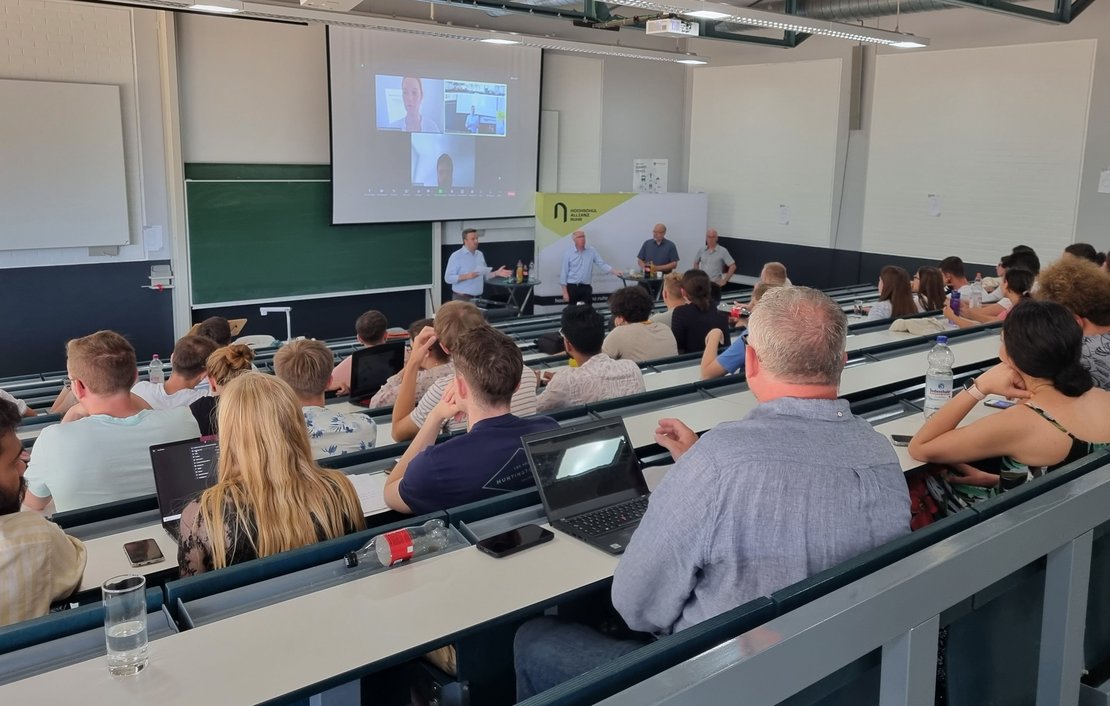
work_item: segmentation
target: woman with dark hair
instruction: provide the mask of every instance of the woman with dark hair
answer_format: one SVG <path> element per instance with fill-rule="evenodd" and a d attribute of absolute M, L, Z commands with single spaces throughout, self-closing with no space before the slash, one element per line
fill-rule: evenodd
<path fill-rule="evenodd" d="M 878 283 L 879 300 L 871 306 L 867 317 L 868 321 L 905 317 L 919 312 L 912 293 L 910 276 L 906 270 L 897 266 L 886 266 L 881 271 Z"/>
<path fill-rule="evenodd" d="M 999 484 L 1016 485 L 1085 456 L 1110 441 L 1110 393 L 1093 387 L 1091 375 L 1080 361 L 1083 333 L 1070 312 L 1058 303 L 1024 299 L 1004 321 L 999 356 L 1002 362 L 980 376 L 925 422 L 908 447 L 912 458 L 948 467 L 943 478 L 964 502 L 989 496 Z M 1020 403 L 961 427 L 960 423 L 985 396 L 993 394 L 1017 399 Z"/>
<path fill-rule="evenodd" d="M 947 319 L 961 328 L 975 327 L 994 320 L 1004 320 L 1015 305 L 1024 299 L 1029 298 L 1036 279 L 1034 275 L 1027 270 L 1018 268 L 1006 269 L 1000 288 L 1003 297 L 998 301 L 1002 304 L 999 313 L 984 320 L 975 320 L 955 315 L 950 306 L 946 304 L 943 309 L 944 314 Z"/>
<path fill-rule="evenodd" d="M 918 269 L 911 282 L 911 286 L 917 307 L 921 311 L 940 311 L 944 306 L 946 297 L 944 287 L 943 277 L 937 267 L 926 266 Z"/>
<path fill-rule="evenodd" d="M 671 326 L 677 345 L 679 353 L 703 352 L 705 348 L 705 339 L 710 330 L 717 329 L 722 330 L 724 347 L 730 345 L 728 314 L 716 309 L 711 300 L 711 290 L 709 276 L 702 270 L 689 270 L 684 273 L 682 280 L 683 295 L 688 303 L 678 307 L 673 311 Z"/>

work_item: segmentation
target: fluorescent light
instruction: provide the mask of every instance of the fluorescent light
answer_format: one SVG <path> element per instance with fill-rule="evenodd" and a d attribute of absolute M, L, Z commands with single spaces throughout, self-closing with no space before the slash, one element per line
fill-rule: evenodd
<path fill-rule="evenodd" d="M 907 39 L 907 40 L 895 42 L 889 45 L 892 47 L 899 48 L 922 48 L 928 45 L 912 39 Z"/>
<path fill-rule="evenodd" d="M 686 13 L 686 16 L 710 20 L 720 20 L 729 17 L 729 13 L 707 10 L 700 10 Z"/>
<path fill-rule="evenodd" d="M 704 65 L 708 64 L 708 62 L 699 58 L 695 55 L 691 54 L 684 58 L 678 59 L 676 63 L 690 65 Z"/>
<path fill-rule="evenodd" d="M 515 45 L 520 44 L 521 41 L 502 38 L 487 38 L 479 40 L 480 42 L 489 44 L 502 45 Z"/>
<path fill-rule="evenodd" d="M 207 0 L 204 2 L 190 5 L 189 9 L 197 11 L 224 14 L 232 14 L 242 12 L 244 8 L 242 0 Z"/>

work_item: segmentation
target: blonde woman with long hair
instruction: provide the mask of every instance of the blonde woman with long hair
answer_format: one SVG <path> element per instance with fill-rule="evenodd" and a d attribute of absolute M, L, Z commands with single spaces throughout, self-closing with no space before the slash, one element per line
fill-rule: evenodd
<path fill-rule="evenodd" d="M 251 372 L 232 379 L 222 391 L 218 412 L 220 447 L 217 483 L 184 508 L 180 522 L 179 566 L 183 576 L 205 572 L 341 536 L 365 527 L 364 517 L 354 487 L 342 472 L 320 468 L 313 460 L 307 429 L 295 394 L 288 384 L 273 376 Z"/>

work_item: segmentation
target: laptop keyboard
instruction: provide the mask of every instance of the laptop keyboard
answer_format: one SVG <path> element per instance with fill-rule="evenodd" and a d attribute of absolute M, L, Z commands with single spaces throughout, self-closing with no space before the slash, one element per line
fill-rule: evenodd
<path fill-rule="evenodd" d="M 637 522 L 641 519 L 648 506 L 648 496 L 643 496 L 618 505 L 603 508 L 562 520 L 568 525 L 588 537 L 597 537 Z"/>

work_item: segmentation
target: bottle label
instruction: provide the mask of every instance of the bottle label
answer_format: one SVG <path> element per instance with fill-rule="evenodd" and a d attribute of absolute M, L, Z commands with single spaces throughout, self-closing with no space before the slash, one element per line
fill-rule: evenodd
<path fill-rule="evenodd" d="M 926 378 L 926 402 L 932 404 L 932 406 L 939 406 L 951 399 L 953 390 L 953 382 L 951 378 L 936 378 L 931 376 Z"/>
<path fill-rule="evenodd" d="M 389 566 L 394 564 L 412 558 L 414 549 L 412 537 L 409 531 L 403 529 L 387 533 L 383 535 L 388 544 L 389 550 Z"/>

